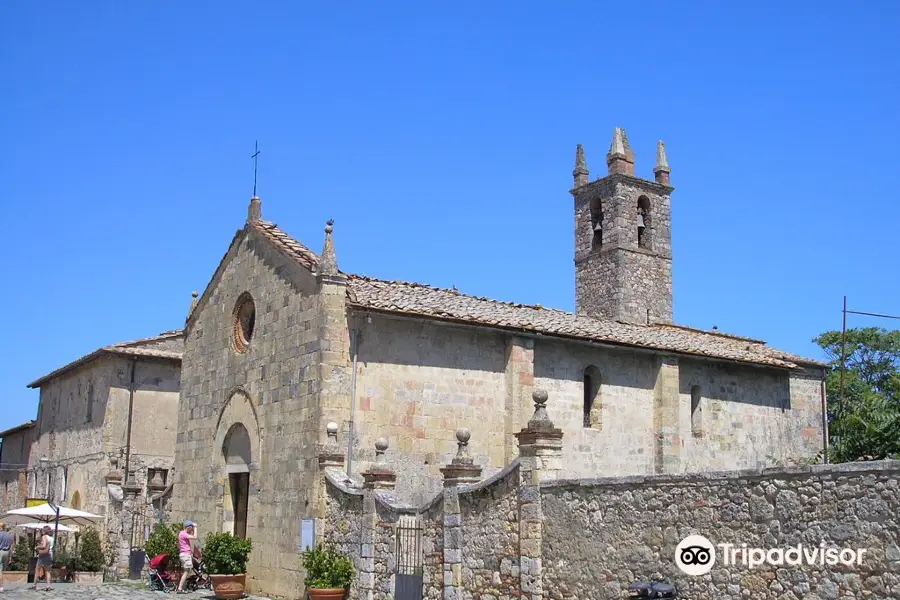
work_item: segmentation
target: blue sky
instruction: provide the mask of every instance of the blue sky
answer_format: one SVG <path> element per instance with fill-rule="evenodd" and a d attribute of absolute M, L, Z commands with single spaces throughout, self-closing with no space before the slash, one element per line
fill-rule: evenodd
<path fill-rule="evenodd" d="M 253 140 L 260 142 L 259 192 L 265 217 L 319 251 L 326 219 L 333 218 L 339 264 L 350 272 L 457 287 L 467 293 L 572 310 L 574 305 L 571 176 L 576 143 L 584 144 L 592 178 L 602 175 L 613 127 L 624 126 L 637 156 L 637 174 L 651 178 L 656 140 L 665 139 L 672 168 L 675 317 L 678 323 L 758 337 L 786 350 L 821 357 L 810 338 L 840 326 L 842 295 L 849 295 L 851 309 L 900 314 L 896 233 L 900 88 L 897 2 L 614 3 L 458 2 L 440 9 L 432 3 L 168 2 L 137 3 L 6 0 L 0 7 L 0 75 L 7 86 L 0 112 L 4 143 L 0 149 L 6 253 L 1 267 L 5 343 L 0 346 L 1 428 L 33 418 L 39 393 L 24 387 L 32 380 L 105 344 L 145 337 L 183 325 L 192 290 L 202 290 L 243 220 L 252 187 Z M 894 323 L 853 316 L 850 325 Z"/>

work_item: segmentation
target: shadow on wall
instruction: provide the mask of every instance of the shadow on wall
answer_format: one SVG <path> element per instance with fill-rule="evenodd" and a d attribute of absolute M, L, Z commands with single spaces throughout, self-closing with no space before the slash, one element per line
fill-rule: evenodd
<path fill-rule="evenodd" d="M 271 247 L 268 242 L 262 242 L 257 238 L 255 233 L 251 233 L 242 243 L 253 255 L 299 295 L 307 297 L 316 293 L 317 286 L 315 278 L 309 272 L 293 261 L 286 258 Z M 273 307 L 262 307 L 261 312 L 271 312 Z"/>
<path fill-rule="evenodd" d="M 451 370 L 464 370 L 503 373 L 506 367 L 506 344 L 503 336 L 489 334 L 469 329 L 440 325 L 425 321 L 416 321 L 372 314 L 372 322 L 368 323 L 366 319 L 360 319 L 362 329 L 358 359 L 361 364 L 375 363 L 440 368 Z"/>
<path fill-rule="evenodd" d="M 699 396 L 706 400 L 714 400 L 787 410 L 791 408 L 790 373 L 765 370 L 758 368 L 681 360 L 679 370 L 679 393 L 685 396 Z"/>
<path fill-rule="evenodd" d="M 579 385 L 583 383 L 586 369 L 593 366 L 595 375 L 600 377 L 604 386 L 624 387 L 648 390 L 653 390 L 656 384 L 658 369 L 658 358 L 648 354 L 592 347 L 580 344 L 551 341 L 540 341 L 535 343 L 534 362 L 534 378 L 539 379 L 546 379 L 571 382 Z"/>

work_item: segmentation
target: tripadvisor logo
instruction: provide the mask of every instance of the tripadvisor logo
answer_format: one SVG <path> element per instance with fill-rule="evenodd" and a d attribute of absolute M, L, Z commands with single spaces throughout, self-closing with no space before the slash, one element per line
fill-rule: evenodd
<path fill-rule="evenodd" d="M 725 566 L 740 565 L 752 569 L 765 565 L 779 566 L 822 565 L 833 566 L 839 564 L 848 566 L 861 565 L 867 549 L 858 549 L 827 547 L 824 541 L 818 546 L 806 546 L 800 544 L 786 548 L 776 548 L 770 549 L 752 548 L 745 544 L 738 546 L 728 543 L 713 544 L 709 539 L 700 535 L 692 535 L 683 539 L 675 549 L 675 561 L 680 570 L 688 575 L 699 576 L 708 573 L 717 562 L 717 556 L 721 558 L 721 564 Z"/>
<path fill-rule="evenodd" d="M 676 548 L 675 555 L 676 564 L 683 573 L 693 576 L 699 576 L 708 573 L 716 563 L 716 551 L 714 546 L 706 537 L 699 535 L 692 535 L 683 539 Z"/>

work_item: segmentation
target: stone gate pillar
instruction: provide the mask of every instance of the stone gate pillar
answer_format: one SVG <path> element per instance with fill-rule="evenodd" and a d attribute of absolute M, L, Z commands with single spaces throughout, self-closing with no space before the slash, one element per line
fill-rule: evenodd
<path fill-rule="evenodd" d="M 458 452 L 451 462 L 440 469 L 443 476 L 443 504 L 444 508 L 443 529 L 443 600 L 462 600 L 462 559 L 461 514 L 457 485 L 461 484 L 476 483 L 481 479 L 482 468 L 476 465 L 466 449 L 471 435 L 469 429 L 459 429 L 456 433 L 458 444 Z"/>
<path fill-rule="evenodd" d="M 375 495 L 377 491 L 394 489 L 396 481 L 396 473 L 385 463 L 384 454 L 388 447 L 388 442 L 383 438 L 379 438 L 375 444 L 376 462 L 361 474 L 364 480 L 363 511 L 361 529 L 361 539 L 359 573 L 359 600 L 373 600 L 375 587 L 375 535 L 378 519 Z"/>
<path fill-rule="evenodd" d="M 128 478 L 126 473 L 127 480 L 123 485 L 123 499 L 122 508 L 119 514 L 120 522 L 118 529 L 121 533 L 120 544 L 119 571 L 121 577 L 130 578 L 130 568 L 132 545 L 135 537 L 134 524 L 139 508 L 139 504 L 143 499 L 141 495 L 142 487 L 132 478 Z"/>
<path fill-rule="evenodd" d="M 327 424 L 326 429 L 327 441 L 318 451 L 318 491 L 316 501 L 315 520 L 315 534 L 317 547 L 325 542 L 325 527 L 327 512 L 327 483 L 326 472 L 328 468 L 343 468 L 345 459 L 344 455 L 338 444 L 337 436 L 339 425 L 332 421 Z"/>
<path fill-rule="evenodd" d="M 556 478 L 561 468 L 563 432 L 553 424 L 546 411 L 548 396 L 546 390 L 535 390 L 532 395 L 535 406 L 535 413 L 525 428 L 516 435 L 519 445 L 519 465 L 520 481 L 518 503 L 519 514 L 520 574 L 520 597 L 525 600 L 542 600 L 542 511 L 540 485 L 542 481 Z"/>

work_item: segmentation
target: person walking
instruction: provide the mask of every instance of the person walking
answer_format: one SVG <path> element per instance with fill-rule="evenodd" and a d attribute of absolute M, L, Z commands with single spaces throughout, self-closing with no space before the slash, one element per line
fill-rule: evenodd
<path fill-rule="evenodd" d="M 11 562 L 11 552 L 13 544 L 13 537 L 9 532 L 7 525 L 4 523 L 0 522 L 0 593 L 5 591 L 3 586 L 4 580 L 4 572 Z"/>
<path fill-rule="evenodd" d="M 192 545 L 193 541 L 197 539 L 197 529 L 196 524 L 192 521 L 186 521 L 184 529 L 178 534 L 179 553 L 179 557 L 183 571 L 176 591 L 180 594 L 188 593 L 184 589 L 185 583 L 192 572 L 193 568 L 193 552 Z"/>
<path fill-rule="evenodd" d="M 38 558 L 35 569 L 34 584 L 33 590 L 37 590 L 39 581 L 38 569 L 43 569 L 46 586 L 45 591 L 52 591 L 51 582 L 51 572 L 53 560 L 53 553 L 54 537 L 50 534 L 53 530 L 49 525 L 45 525 L 42 530 L 42 535 L 39 542 L 36 547 Z"/>

